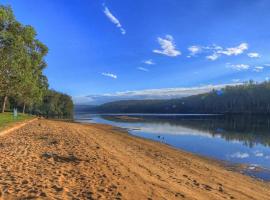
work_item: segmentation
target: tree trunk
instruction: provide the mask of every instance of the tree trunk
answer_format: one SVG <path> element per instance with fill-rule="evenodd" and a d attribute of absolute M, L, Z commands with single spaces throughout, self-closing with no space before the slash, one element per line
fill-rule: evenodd
<path fill-rule="evenodd" d="M 6 104 L 7 100 L 8 97 L 5 95 L 3 100 L 2 109 L 2 113 L 6 112 L 5 111 Z"/>
<path fill-rule="evenodd" d="M 26 104 L 24 102 L 23 107 L 23 114 L 25 114 L 25 112 Z"/>

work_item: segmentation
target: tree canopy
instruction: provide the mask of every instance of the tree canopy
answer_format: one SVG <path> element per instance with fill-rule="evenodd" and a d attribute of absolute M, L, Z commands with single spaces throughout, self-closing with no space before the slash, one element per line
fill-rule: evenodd
<path fill-rule="evenodd" d="M 68 112 L 73 112 L 71 111 L 66 111 L 63 105 L 66 104 L 68 105 L 72 102 L 69 96 L 49 90 L 48 87 L 49 87 L 47 78 L 43 72 L 47 65 L 45 58 L 48 52 L 47 46 L 37 39 L 37 34 L 34 28 L 28 25 L 24 25 L 17 21 L 10 6 L 0 6 L 0 94 L 2 106 L 2 113 L 7 109 L 7 104 L 22 108 L 22 112 L 25 112 L 26 108 L 28 111 L 37 112 L 32 108 L 46 108 L 41 104 L 47 104 L 46 99 L 50 96 L 58 96 L 62 98 L 62 103 L 58 103 L 61 107 L 62 111 L 57 113 L 64 115 Z M 40 113 L 46 113 L 45 111 Z"/>

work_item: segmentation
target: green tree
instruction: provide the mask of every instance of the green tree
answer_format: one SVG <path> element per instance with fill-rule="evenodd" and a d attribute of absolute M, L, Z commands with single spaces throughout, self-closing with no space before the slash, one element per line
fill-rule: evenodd
<path fill-rule="evenodd" d="M 14 96 L 23 103 L 23 113 L 25 110 L 25 106 L 30 105 L 39 101 L 42 101 L 42 96 L 48 85 L 46 79 L 43 74 L 43 71 L 46 66 L 44 59 L 49 49 L 36 38 L 36 33 L 33 27 L 29 26 L 24 26 L 17 21 L 16 20 L 10 7 L 0 6 L 0 77 L 0 93 L 3 97 L 2 108 L 2 112 L 4 112 L 8 98 Z"/>

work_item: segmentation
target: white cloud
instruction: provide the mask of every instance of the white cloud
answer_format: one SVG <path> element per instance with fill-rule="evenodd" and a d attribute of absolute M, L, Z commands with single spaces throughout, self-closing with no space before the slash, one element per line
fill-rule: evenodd
<path fill-rule="evenodd" d="M 141 90 L 133 91 L 119 92 L 112 94 L 104 94 L 107 96 L 145 96 L 143 97 L 151 96 L 151 98 L 156 97 L 163 97 L 168 98 L 176 96 L 182 97 L 187 96 L 204 93 L 207 92 L 211 91 L 214 89 L 219 89 L 227 86 L 228 85 L 236 85 L 234 84 L 222 84 L 220 85 L 207 85 L 198 87 L 182 88 L 173 88 L 155 89 Z"/>
<path fill-rule="evenodd" d="M 235 55 L 239 55 L 243 53 L 244 51 L 248 49 L 248 44 L 246 43 L 241 43 L 241 44 L 235 47 L 229 48 L 224 49 L 226 50 L 219 50 L 218 53 L 220 54 L 224 54 L 228 56 Z"/>
<path fill-rule="evenodd" d="M 207 58 L 207 59 L 212 61 L 216 60 L 221 56 L 216 53 L 213 54 L 205 57 Z"/>
<path fill-rule="evenodd" d="M 198 54 L 209 54 L 205 57 L 209 60 L 214 61 L 221 57 L 222 55 L 231 56 L 236 56 L 242 54 L 247 50 L 248 50 L 248 43 L 240 43 L 238 46 L 227 48 L 222 47 L 215 44 L 207 46 L 195 45 L 188 47 L 189 52 L 190 52 L 188 56 L 186 57 L 190 58 Z M 248 54 L 251 57 L 260 57 L 260 55 L 259 54 L 255 52 L 252 52 Z"/>
<path fill-rule="evenodd" d="M 233 64 L 227 63 L 227 65 L 228 67 L 238 71 L 246 70 L 250 68 L 250 66 L 246 64 Z"/>
<path fill-rule="evenodd" d="M 153 89 L 141 90 L 129 91 L 110 93 L 98 95 L 89 95 L 85 97 L 89 98 L 89 103 L 87 104 L 97 104 L 121 100 L 136 100 L 141 99 L 139 100 L 148 99 L 169 99 L 180 98 L 198 94 L 200 94 L 212 91 L 214 89 L 218 90 L 219 89 L 223 88 L 229 85 L 239 85 L 242 83 L 235 83 L 231 84 L 211 85 L 200 86 L 196 87 L 178 88 L 169 88 Z M 79 104 L 81 104 L 80 103 L 79 99 L 74 103 Z M 86 104 L 85 102 L 85 98 L 83 100 L 84 104 Z"/>
<path fill-rule="evenodd" d="M 154 53 L 156 53 L 172 57 L 175 57 L 181 55 L 181 53 L 180 51 L 176 49 L 176 45 L 175 45 L 173 37 L 170 35 L 166 35 L 165 38 L 158 37 L 158 40 L 157 38 L 159 45 L 160 43 L 161 49 L 159 50 L 153 50 Z"/>
<path fill-rule="evenodd" d="M 191 46 L 187 49 L 190 51 L 190 55 L 193 56 L 194 56 L 202 51 L 202 48 L 199 46 L 194 45 L 192 46 Z"/>
<path fill-rule="evenodd" d="M 115 79 L 117 79 L 117 75 L 110 73 L 102 73 L 103 76 L 105 76 Z"/>
<path fill-rule="evenodd" d="M 215 50 L 221 50 L 224 48 L 215 44 L 212 44 L 212 45 L 204 47 L 204 49 Z"/>
<path fill-rule="evenodd" d="M 261 72 L 264 68 L 263 66 L 255 66 L 253 70 L 253 71 L 257 72 Z"/>
<path fill-rule="evenodd" d="M 269 156 L 265 156 L 265 159 L 270 159 L 270 154 Z"/>
<path fill-rule="evenodd" d="M 259 53 L 255 52 L 252 52 L 247 54 L 250 58 L 259 58 L 260 57 Z"/>
<path fill-rule="evenodd" d="M 270 67 L 270 64 L 264 64 L 264 66 L 269 67 Z"/>
<path fill-rule="evenodd" d="M 231 155 L 232 158 L 238 158 L 242 159 L 247 158 L 250 156 L 248 155 L 250 154 L 246 153 L 237 152 Z"/>
<path fill-rule="evenodd" d="M 142 67 L 139 67 L 136 69 L 147 72 L 150 71 L 146 68 Z"/>
<path fill-rule="evenodd" d="M 155 65 L 155 64 L 152 59 L 147 60 L 143 61 L 144 64 L 151 65 Z"/>
<path fill-rule="evenodd" d="M 126 33 L 126 31 L 122 26 L 120 22 L 111 12 L 108 8 L 109 7 L 104 6 L 104 11 L 103 11 L 104 13 L 112 23 L 116 25 L 120 30 L 123 35 L 127 34 Z"/>
<path fill-rule="evenodd" d="M 233 56 L 239 55 L 243 53 L 248 49 L 248 44 L 246 43 L 241 43 L 241 44 L 235 47 L 228 48 L 224 48 L 220 46 L 213 44 L 215 45 L 203 47 L 201 48 L 207 52 L 211 52 L 211 54 L 205 57 L 209 60 L 213 61 L 218 59 L 221 55 Z"/>

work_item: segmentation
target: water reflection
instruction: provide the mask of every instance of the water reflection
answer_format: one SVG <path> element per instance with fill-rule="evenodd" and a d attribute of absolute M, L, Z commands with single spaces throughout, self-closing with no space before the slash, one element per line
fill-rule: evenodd
<path fill-rule="evenodd" d="M 228 141 L 238 141 L 251 148 L 258 144 L 261 144 L 268 147 L 270 146 L 270 116 L 244 116 L 240 115 L 226 116 L 222 115 L 212 116 L 167 116 L 149 116 L 139 115 L 135 117 L 139 120 L 129 120 L 128 118 L 124 119 L 117 116 L 111 116 L 103 115 L 102 118 L 108 120 L 118 122 L 123 122 L 136 124 L 142 120 L 143 120 L 140 129 L 147 132 L 158 133 L 163 132 L 167 134 L 178 134 L 199 135 L 207 137 L 221 137 Z"/>

